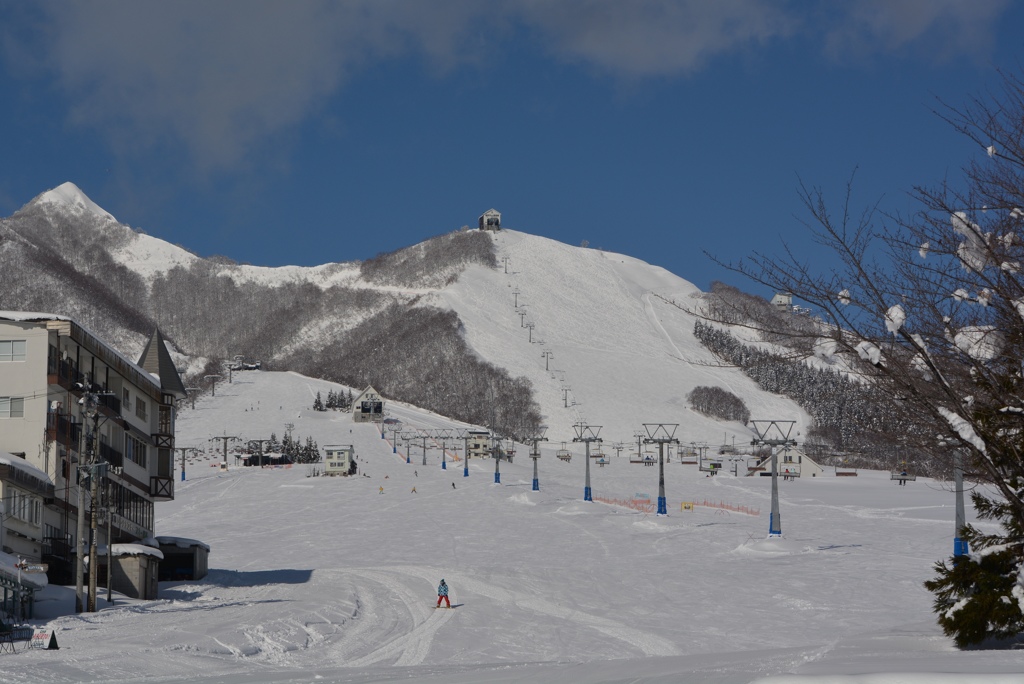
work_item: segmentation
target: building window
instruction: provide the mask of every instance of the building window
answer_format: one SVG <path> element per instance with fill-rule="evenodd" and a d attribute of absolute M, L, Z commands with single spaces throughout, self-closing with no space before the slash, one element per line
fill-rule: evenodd
<path fill-rule="evenodd" d="M 38 525 L 41 521 L 41 502 L 36 498 L 26 494 L 18 490 L 13 490 L 5 499 L 5 512 L 11 517 L 31 524 Z"/>
<path fill-rule="evenodd" d="M 137 398 L 135 404 L 135 413 L 137 417 L 143 420 L 147 420 L 147 406 L 145 401 L 141 398 Z"/>
<path fill-rule="evenodd" d="M 135 463 L 145 468 L 147 467 L 147 445 L 140 440 L 130 435 L 125 435 L 125 457 Z"/>
<path fill-rule="evenodd" d="M 26 340 L 0 340 L 0 362 L 24 362 L 26 359 Z"/>
<path fill-rule="evenodd" d="M 131 409 L 130 391 L 126 388 L 123 388 L 122 397 L 122 401 L 123 409 L 127 411 Z"/>
<path fill-rule="evenodd" d="M 16 397 L 0 397 L 0 419 L 11 418 L 24 418 L 24 398 Z"/>

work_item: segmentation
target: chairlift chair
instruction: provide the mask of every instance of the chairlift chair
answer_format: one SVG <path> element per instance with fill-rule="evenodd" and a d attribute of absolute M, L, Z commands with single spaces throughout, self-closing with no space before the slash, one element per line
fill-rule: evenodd
<path fill-rule="evenodd" d="M 916 481 L 916 475 L 908 469 L 905 461 L 904 461 L 891 471 L 891 481 L 895 481 L 899 484 L 904 486 L 907 481 Z"/>
<path fill-rule="evenodd" d="M 564 441 L 562 444 L 562 448 L 556 451 L 556 456 L 557 458 L 566 462 L 571 462 L 571 453 L 566 447 Z"/>

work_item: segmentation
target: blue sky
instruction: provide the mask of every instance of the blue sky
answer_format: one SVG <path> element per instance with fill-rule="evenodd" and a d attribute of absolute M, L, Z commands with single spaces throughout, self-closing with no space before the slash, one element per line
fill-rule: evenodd
<path fill-rule="evenodd" d="M 806 242 L 797 179 L 820 186 L 837 201 L 856 167 L 855 202 L 896 210 L 912 208 L 905 192 L 950 177 L 978 150 L 932 113 L 938 98 L 955 105 L 998 85 L 996 69 L 1017 70 L 1024 55 L 1024 4 L 1001 0 L 852 0 L 848 2 L 597 0 L 380 0 L 341 2 L 0 2 L 0 215 L 7 216 L 42 191 L 71 180 L 122 222 L 206 256 L 218 254 L 262 266 L 365 259 L 468 224 L 493 206 L 514 229 L 627 254 L 658 264 L 705 288 L 715 279 L 749 285 L 705 257 L 705 250 L 728 260 Z"/>

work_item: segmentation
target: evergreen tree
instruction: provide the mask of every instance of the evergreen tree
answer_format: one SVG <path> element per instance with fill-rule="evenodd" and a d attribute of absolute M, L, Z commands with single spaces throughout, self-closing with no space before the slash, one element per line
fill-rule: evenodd
<path fill-rule="evenodd" d="M 313 411 L 326 411 L 322 400 L 320 391 L 317 392 L 313 405 Z"/>

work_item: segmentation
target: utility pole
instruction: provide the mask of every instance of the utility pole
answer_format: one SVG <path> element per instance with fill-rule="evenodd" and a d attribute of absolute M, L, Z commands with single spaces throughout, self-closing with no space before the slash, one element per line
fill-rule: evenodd
<path fill-rule="evenodd" d="M 222 376 L 218 374 L 212 374 L 210 375 L 205 375 L 204 378 L 212 381 L 212 396 L 215 396 L 216 383 Z"/>
<path fill-rule="evenodd" d="M 567 398 L 570 388 L 568 387 L 562 387 L 564 407 L 566 408 L 568 407 Z"/>
<path fill-rule="evenodd" d="M 89 461 L 87 465 L 79 465 L 78 470 L 79 507 L 77 524 L 78 532 L 78 552 L 76 558 L 76 610 L 81 613 L 82 601 L 82 567 L 83 555 L 82 540 L 84 536 L 84 489 L 82 479 L 82 471 L 88 474 L 90 493 L 90 522 L 88 594 L 86 608 L 88 612 L 96 612 L 98 529 L 99 480 L 106 475 L 106 462 L 99 463 L 99 451 L 97 446 L 99 418 L 99 395 L 114 395 L 107 391 L 95 392 L 91 378 L 87 377 L 85 383 L 77 386 L 84 392 L 81 401 L 83 415 L 87 418 L 88 431 L 86 439 Z"/>
<path fill-rule="evenodd" d="M 422 465 L 425 466 L 427 465 L 427 445 L 428 431 L 424 430 L 422 433 L 423 444 L 422 446 L 423 450 L 422 461 Z"/>
<path fill-rule="evenodd" d="M 200 390 L 200 388 L 193 387 L 185 388 L 191 401 L 191 407 L 194 411 L 195 407 L 195 396 Z"/>
<path fill-rule="evenodd" d="M 590 474 L 590 446 L 591 442 L 599 442 L 603 441 L 598 436 L 602 426 L 590 426 L 582 422 L 573 426 L 577 436 L 572 440 L 575 442 L 583 442 L 585 445 L 585 476 L 584 501 L 592 501 L 592 492 Z"/>
<path fill-rule="evenodd" d="M 525 309 L 525 305 L 524 305 L 518 309 L 517 308 L 517 312 L 520 316 L 521 322 L 521 328 L 526 326 L 525 325 L 524 321 L 526 313 Z"/>
<path fill-rule="evenodd" d="M 782 537 L 781 516 L 779 506 L 778 487 L 777 448 L 795 446 L 797 442 L 789 437 L 796 421 L 766 420 L 751 420 L 751 424 L 757 435 L 756 439 L 751 442 L 755 445 L 767 445 L 771 448 L 772 486 L 772 509 L 770 519 L 769 537 Z"/>
<path fill-rule="evenodd" d="M 503 259 L 504 269 L 504 273 L 507 274 L 508 272 L 507 268 L 508 266 L 509 261 L 509 257 L 505 256 Z"/>
<path fill-rule="evenodd" d="M 518 309 L 518 298 L 519 294 L 521 294 L 520 290 L 517 288 L 513 290 L 514 300 L 514 308 Z"/>
<path fill-rule="evenodd" d="M 529 342 L 532 343 L 532 331 L 536 325 L 532 322 L 527 324 L 524 326 L 528 329 L 529 335 Z"/>
<path fill-rule="evenodd" d="M 665 491 L 664 468 L 664 445 L 678 443 L 674 436 L 679 424 L 642 424 L 648 436 L 644 441 L 649 444 L 657 443 L 659 447 L 659 491 L 657 516 L 667 515 L 667 503 Z"/>
<path fill-rule="evenodd" d="M 542 356 L 545 360 L 545 371 L 549 371 L 549 361 L 553 354 L 550 350 L 542 352 Z"/>

